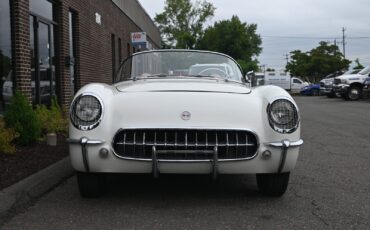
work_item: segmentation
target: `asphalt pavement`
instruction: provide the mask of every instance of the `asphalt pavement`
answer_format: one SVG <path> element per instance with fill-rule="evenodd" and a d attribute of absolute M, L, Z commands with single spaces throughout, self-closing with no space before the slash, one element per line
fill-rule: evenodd
<path fill-rule="evenodd" d="M 97 199 L 83 199 L 79 195 L 75 176 L 69 179 L 19 213 L 12 216 L 0 229 L 172 229 L 322 229 L 370 229 L 370 100 L 355 102 L 347 102 L 340 99 L 330 99 L 323 97 L 296 97 L 302 116 L 302 136 L 305 141 L 295 170 L 292 174 L 288 190 L 282 198 L 264 197 L 258 193 L 254 176 L 221 176 L 215 184 L 208 176 L 161 175 L 160 179 L 156 180 L 147 175 L 131 175 L 109 176 L 108 192 L 104 197 Z"/>

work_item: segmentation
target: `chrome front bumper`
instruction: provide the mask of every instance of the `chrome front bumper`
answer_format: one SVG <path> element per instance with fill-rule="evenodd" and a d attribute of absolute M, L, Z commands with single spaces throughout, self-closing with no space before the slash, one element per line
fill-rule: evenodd
<path fill-rule="evenodd" d="M 326 87 L 321 87 L 320 89 L 321 93 L 328 94 L 332 93 L 333 89 L 333 87 L 328 87 L 324 86 Z"/>
<path fill-rule="evenodd" d="M 304 142 L 302 139 L 297 141 L 283 140 L 279 142 L 273 142 L 265 143 L 265 145 L 274 148 L 279 148 L 281 153 L 280 155 L 280 159 L 278 167 L 276 171 L 277 173 L 281 173 L 283 171 L 287 158 L 288 150 L 292 148 L 296 148 L 302 146 Z M 80 145 L 81 149 L 83 164 L 84 168 L 86 172 L 90 172 L 90 168 L 88 159 L 89 155 L 88 148 L 90 146 L 95 146 L 104 144 L 106 142 L 103 140 L 94 140 L 83 137 L 79 139 L 68 139 L 69 144 L 76 145 Z M 202 160 L 198 162 L 193 160 L 191 163 L 203 163 L 208 162 L 212 164 L 212 168 L 211 175 L 212 173 L 212 178 L 216 179 L 219 173 L 218 168 L 220 163 L 225 161 L 219 160 L 218 155 L 218 150 L 216 146 L 212 153 L 213 158 L 206 161 Z M 158 159 L 158 154 L 164 151 L 158 151 L 153 145 L 152 153 L 151 166 L 152 170 L 151 170 L 154 177 L 158 177 L 160 173 L 159 166 L 158 168 L 159 163 L 166 163 L 167 161 L 162 159 Z M 177 163 L 173 159 L 170 163 Z M 180 163 L 187 163 L 182 161 L 177 162 Z M 132 159 L 134 161 L 136 160 Z"/>
<path fill-rule="evenodd" d="M 349 87 L 351 87 L 347 84 L 337 84 L 339 85 L 335 85 L 333 86 L 334 92 L 338 93 L 343 94 L 347 92 Z"/>

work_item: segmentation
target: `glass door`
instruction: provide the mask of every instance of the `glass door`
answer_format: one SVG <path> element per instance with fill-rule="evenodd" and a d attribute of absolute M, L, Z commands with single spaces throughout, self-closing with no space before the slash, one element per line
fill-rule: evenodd
<path fill-rule="evenodd" d="M 55 83 L 54 74 L 55 70 L 54 61 L 54 47 L 53 24 L 41 20 L 37 17 L 31 16 L 31 29 L 30 33 L 31 43 L 31 62 L 32 66 L 31 70 L 32 74 L 32 87 L 33 103 L 38 104 L 51 105 L 51 99 L 54 94 L 55 88 Z"/>

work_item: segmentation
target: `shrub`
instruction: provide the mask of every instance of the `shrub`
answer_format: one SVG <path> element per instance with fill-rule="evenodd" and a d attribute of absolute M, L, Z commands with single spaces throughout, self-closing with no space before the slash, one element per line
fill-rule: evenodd
<path fill-rule="evenodd" d="M 10 128 L 7 128 L 3 119 L 0 119 L 0 153 L 11 154 L 15 153 L 16 149 L 13 142 L 18 136 L 14 129 Z"/>
<path fill-rule="evenodd" d="M 42 134 L 45 134 L 49 132 L 49 124 L 51 119 L 51 115 L 50 112 L 45 105 L 37 105 L 35 111 L 37 117 L 41 125 L 41 128 Z"/>
<path fill-rule="evenodd" d="M 20 93 L 16 92 L 13 97 L 11 103 L 8 108 L 5 112 L 4 118 L 7 126 L 12 128 L 20 135 L 16 139 L 16 143 L 20 145 L 26 145 L 36 141 L 40 137 L 41 133 L 41 125 L 39 120 L 36 115 L 35 111 L 33 110 L 26 97 Z"/>
<path fill-rule="evenodd" d="M 42 126 L 42 132 L 44 135 L 48 133 L 54 133 L 65 134 L 67 133 L 68 121 L 64 117 L 61 109 L 57 102 L 56 98 L 54 97 L 53 96 L 51 105 L 49 110 L 45 105 L 38 105 L 35 110 L 38 118 Z"/>
<path fill-rule="evenodd" d="M 68 126 L 68 121 L 63 115 L 62 109 L 60 107 L 57 101 L 57 98 L 53 96 L 52 101 L 50 111 L 52 117 L 52 121 L 50 125 L 51 130 L 55 133 L 66 134 L 67 134 Z"/>

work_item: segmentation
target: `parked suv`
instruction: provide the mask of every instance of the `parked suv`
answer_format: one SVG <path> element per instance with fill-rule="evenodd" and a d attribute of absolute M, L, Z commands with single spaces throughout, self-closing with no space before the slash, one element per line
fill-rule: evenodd
<path fill-rule="evenodd" d="M 345 75 L 340 76 L 335 78 L 333 87 L 335 92 L 340 94 L 343 99 L 348 100 L 358 100 L 362 98 L 363 94 L 364 82 L 366 78 L 370 76 L 370 65 L 362 70 L 357 74 Z"/>

